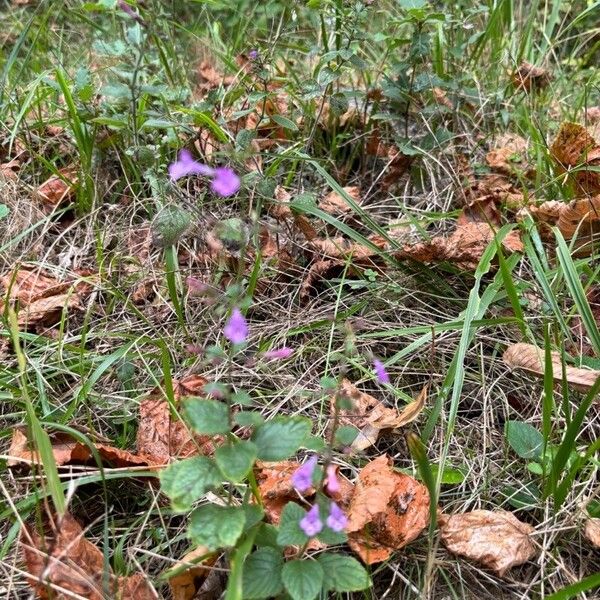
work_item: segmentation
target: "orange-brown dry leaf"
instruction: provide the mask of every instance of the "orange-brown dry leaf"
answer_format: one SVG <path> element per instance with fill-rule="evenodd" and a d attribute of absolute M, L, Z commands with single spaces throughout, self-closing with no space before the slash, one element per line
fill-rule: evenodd
<path fill-rule="evenodd" d="M 355 450 L 363 450 L 371 446 L 377 441 L 380 431 L 387 429 L 394 429 L 404 426 L 416 418 L 424 407 L 427 393 L 426 388 L 422 391 L 417 399 L 411 403 L 400 413 L 395 409 L 386 407 L 378 400 L 372 396 L 362 392 L 352 383 L 344 378 L 340 392 L 352 403 L 352 410 L 340 410 L 339 417 L 340 424 L 356 427 L 359 433 L 350 447 Z M 336 399 L 335 395 L 331 397 L 332 409 L 335 408 Z"/>
<path fill-rule="evenodd" d="M 43 204 L 49 208 L 54 208 L 72 199 L 78 182 L 78 171 L 76 166 L 72 165 L 59 170 L 57 175 L 53 175 L 38 187 L 37 191 L 37 195 Z"/>
<path fill-rule="evenodd" d="M 426 488 L 410 476 L 392 470 L 392 461 L 385 455 L 369 463 L 361 470 L 348 511 L 349 546 L 368 564 L 382 561 L 389 557 L 393 551 L 403 547 L 418 537 L 429 521 L 429 495 Z"/>
<path fill-rule="evenodd" d="M 137 434 L 137 445 L 138 453 L 148 457 L 155 464 L 167 464 L 172 458 L 184 458 L 198 454 L 208 455 L 214 453 L 214 443 L 210 436 L 192 435 L 184 423 L 171 415 L 170 407 L 158 387 L 140 404 L 140 421 Z M 173 382 L 175 399 L 179 401 L 182 397 L 204 395 L 203 389 L 207 381 L 199 376 L 193 375 Z"/>
<path fill-rule="evenodd" d="M 69 283 L 60 282 L 53 277 L 44 274 L 39 269 L 23 266 L 16 273 L 12 272 L 7 273 L 1 276 L 0 280 L 5 290 L 10 290 L 10 299 L 18 299 L 21 304 L 29 304 L 38 299 L 58 294 L 68 289 Z"/>
<path fill-rule="evenodd" d="M 583 126 L 575 123 L 565 122 L 561 126 L 550 150 L 560 172 L 569 172 L 569 176 L 574 182 L 579 192 L 587 194 L 600 194 L 600 173 L 592 170 L 600 166 L 600 146 Z M 575 167 L 579 167 L 575 173 L 569 171 Z M 586 168 L 593 167 L 593 169 Z"/>
<path fill-rule="evenodd" d="M 471 512 L 449 516 L 443 515 L 440 519 L 441 540 L 450 552 L 466 557 L 479 563 L 501 576 L 514 566 L 522 564 L 535 556 L 536 548 L 529 535 L 535 530 L 532 526 L 518 520 L 512 513 L 501 510 L 492 511 L 484 510 L 476 510 Z"/>
<path fill-rule="evenodd" d="M 18 181 L 18 171 L 21 165 L 20 161 L 16 159 L 13 159 L 8 162 L 0 164 L 0 175 L 8 180 L 14 181 Z"/>
<path fill-rule="evenodd" d="M 66 433 L 57 432 L 50 437 L 54 457 L 57 465 L 61 466 L 69 464 L 81 464 L 94 463 L 94 455 L 88 446 L 74 439 Z M 6 461 L 8 466 L 16 466 L 41 462 L 39 456 L 34 451 L 29 443 L 25 434 L 19 429 L 15 428 L 8 453 L 10 458 Z M 101 459 L 110 463 L 116 467 L 147 466 L 150 462 L 148 458 L 105 444 L 96 444 L 95 447 Z"/>
<path fill-rule="evenodd" d="M 259 488 L 264 504 L 265 513 L 269 521 L 274 524 L 278 524 L 284 507 L 290 501 L 299 499 L 299 494 L 295 489 L 292 482 L 292 475 L 301 465 L 296 461 L 284 461 L 275 463 L 257 463 L 256 476 Z M 311 488 L 303 495 L 307 497 L 312 496 L 315 492 L 314 488 Z"/>
<path fill-rule="evenodd" d="M 323 198 L 319 203 L 319 208 L 328 213 L 335 216 L 344 215 L 352 211 L 352 207 L 347 202 L 338 192 L 332 191 Z M 360 188 L 357 186 L 347 186 L 342 189 L 358 204 L 360 204 Z"/>
<path fill-rule="evenodd" d="M 522 89 L 527 92 L 545 87 L 549 82 L 550 78 L 547 70 L 533 65 L 529 62 L 523 61 L 514 73 L 512 77 L 513 85 L 518 89 Z"/>
<path fill-rule="evenodd" d="M 234 83 L 235 77 L 231 76 L 226 76 L 215 68 L 213 64 L 208 60 L 203 60 L 198 69 L 198 82 L 197 89 L 203 93 L 219 87 L 222 85 L 226 87 Z"/>
<path fill-rule="evenodd" d="M 504 362 L 511 368 L 521 369 L 543 378 L 545 372 L 544 363 L 544 350 L 537 347 L 531 344 L 517 343 L 509 346 L 505 351 L 503 357 Z M 585 392 L 589 390 L 595 383 L 600 375 L 600 371 L 582 367 L 574 367 L 566 364 L 565 370 L 567 383 L 575 389 Z M 561 381 L 563 368 L 562 365 L 561 354 L 557 352 L 551 352 L 553 375 L 555 381 Z"/>
<path fill-rule="evenodd" d="M 182 566 L 189 566 L 186 570 L 170 578 L 169 583 L 173 600 L 193 600 L 200 586 L 210 572 L 210 565 L 214 564 L 219 556 L 213 556 L 198 562 L 196 560 L 210 553 L 207 547 L 200 546 L 183 556 L 173 567 L 175 569 Z"/>
<path fill-rule="evenodd" d="M 526 157 L 528 146 L 527 141 L 520 136 L 513 134 L 505 134 L 500 136 L 496 142 L 496 147 L 488 152 L 486 156 L 486 161 L 491 169 L 505 175 L 510 175 L 518 171 L 522 171 L 526 165 Z"/>
<path fill-rule="evenodd" d="M 80 595 L 88 600 L 104 600 L 107 596 L 103 588 L 103 582 L 107 577 L 109 586 L 108 597 L 119 597 L 123 600 L 144 600 L 157 598 L 152 589 L 139 573 L 130 577 L 116 578 L 112 572 L 105 573 L 103 552 L 84 537 L 84 530 L 74 517 L 67 513 L 60 520 L 56 520 L 53 524 L 47 523 L 42 534 L 32 528 L 26 527 L 21 539 L 21 545 L 28 572 L 35 578 L 28 581 L 41 599 L 66 600 L 72 598 L 67 592 Z"/>
<path fill-rule="evenodd" d="M 584 528 L 583 532 L 585 536 L 592 544 L 595 548 L 600 548 L 600 518 L 590 518 L 585 521 Z"/>

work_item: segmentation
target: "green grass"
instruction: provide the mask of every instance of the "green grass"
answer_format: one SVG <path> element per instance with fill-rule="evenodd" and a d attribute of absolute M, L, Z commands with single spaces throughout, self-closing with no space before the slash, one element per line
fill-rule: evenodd
<path fill-rule="evenodd" d="M 373 570 L 373 591 L 352 597 L 439 598 L 594 598 L 600 562 L 579 528 L 598 495 L 598 422 L 594 391 L 584 396 L 555 381 L 549 368 L 543 380 L 505 369 L 501 354 L 511 342 L 536 343 L 548 367 L 552 350 L 560 352 L 568 364 L 600 366 L 599 315 L 591 298 L 597 281 L 596 255 L 580 256 L 556 228 L 550 236 L 530 217 L 501 206 L 502 224 L 473 273 L 450 264 L 429 265 L 399 260 L 393 251 L 452 231 L 464 201 L 457 155 L 465 156 L 478 178 L 489 172 L 484 155 L 506 131 L 528 139 L 527 163 L 535 172 L 510 178 L 535 203 L 571 200 L 577 192 L 556 169 L 548 149 L 562 121 L 584 122 L 585 108 L 600 104 L 599 2 L 516 1 L 433 3 L 383 0 L 372 3 L 331 1 L 191 2 L 149 0 L 136 7 L 146 25 L 138 24 L 108 2 L 44 1 L 0 11 L 5 51 L 0 58 L 0 162 L 19 156 L 18 181 L 0 179 L 0 201 L 10 212 L 0 219 L 0 276 L 22 263 L 34 264 L 62 279 L 91 280 L 94 290 L 80 313 L 64 313 L 50 332 L 44 328 L 18 331 L 4 307 L 0 329 L 0 434 L 6 451 L 14 426 L 26 424 L 43 460 L 37 472 L 18 472 L 1 465 L 2 569 L 20 598 L 30 593 L 25 578 L 14 567 L 21 521 L 38 519 L 48 498 L 59 513 L 69 510 L 91 525 L 88 534 L 119 574 L 143 571 L 162 596 L 169 597 L 164 575 L 191 547 L 184 533 L 186 519 L 173 513 L 145 472 L 91 467 L 71 473 L 53 463 L 49 433 L 67 428 L 91 443 L 99 436 L 127 450 L 134 447 L 140 401 L 159 384 L 177 417 L 173 381 L 192 372 L 249 392 L 266 418 L 281 413 L 311 416 L 314 435 L 323 436 L 328 429 L 328 399 L 321 393 L 320 378 L 344 375 L 389 404 L 400 408 L 429 383 L 430 404 L 406 434 L 385 436 L 362 456 L 335 456 L 351 480 L 366 461 L 387 452 L 399 469 L 422 478 L 444 512 L 504 508 L 534 526 L 544 560 L 517 568 L 505 580 L 447 552 L 433 530 Z M 320 238 L 343 238 L 372 250 L 374 264 L 366 265 L 349 252 L 303 301 L 299 289 L 313 261 L 310 243 L 290 219 L 284 224 L 271 217 L 277 184 L 291 193 L 290 210 L 309 221 Z M 205 134 L 219 145 L 205 162 L 231 165 L 243 178 L 242 192 L 234 198 L 215 198 L 199 178 L 172 186 L 165 170 L 180 148 L 201 146 Z M 230 372 L 217 360 L 227 308 L 247 296 L 253 348 L 295 347 L 292 360 L 267 365 L 250 361 Z M 542 432 L 545 455 L 542 475 L 533 473 L 503 437 L 506 421 L 523 421 Z M 71 203 L 44 213 L 34 193 L 39 184 L 69 165 L 77 166 L 78 182 Z M 206 238 L 220 221 L 242 218 L 249 241 L 215 259 Z M 545 68 L 551 76 L 548 87 L 528 95 L 512 86 L 511 75 L 523 59 Z M 367 143 L 372 133 L 411 156 L 411 167 L 389 180 L 389 159 L 368 154 Z M 161 213 L 173 206 L 185 211 L 187 221 L 162 245 Z M 217 300 L 191 297 L 183 282 L 191 275 L 218 288 Z M 199 66 L 205 59 L 232 82 L 202 90 Z M 378 388 L 371 372 L 370 355 L 381 357 L 393 378 L 391 389 Z M 327 214 L 317 202 L 333 189 L 351 209 L 344 216 Z M 266 255 L 261 236 L 268 230 L 295 267 Z M 509 255 L 500 243 L 512 228 L 520 230 L 524 253 Z M 230 577 L 238 582 L 249 546 L 235 551 Z M 266 126 L 280 129 L 286 138 L 255 148 Z M 272 120 L 265 106 L 285 96 L 285 111 Z M 261 58 L 246 70 L 239 59 L 256 48 Z M 256 133 L 239 133 L 250 112 L 258 125 Z M 147 281 L 152 291 L 139 302 L 134 292 Z M 456 484 L 442 481 L 452 469 L 464 475 Z M 360 203 L 344 190 L 350 185 L 361 186 Z M 442 90 L 453 108 L 440 104 L 434 88 Z M 191 343 L 207 351 L 199 356 L 186 350 Z"/>

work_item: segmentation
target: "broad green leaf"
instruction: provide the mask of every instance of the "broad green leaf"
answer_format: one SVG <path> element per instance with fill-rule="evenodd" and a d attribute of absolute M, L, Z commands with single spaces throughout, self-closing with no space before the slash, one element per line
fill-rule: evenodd
<path fill-rule="evenodd" d="M 259 505 L 255 504 L 243 504 L 242 508 L 245 514 L 245 520 L 244 531 L 246 531 L 258 523 L 263 519 L 265 513 L 263 509 Z"/>
<path fill-rule="evenodd" d="M 198 433 L 203 434 L 210 435 L 227 433 L 230 429 L 229 422 L 229 411 L 226 404 L 217 400 L 196 398 L 192 398 L 184 401 L 183 406 L 185 417 L 191 428 Z"/>
<path fill-rule="evenodd" d="M 283 565 L 283 558 L 280 550 L 277 550 L 271 547 L 263 547 L 248 556 L 244 564 L 243 577 L 243 596 L 245 600 L 259 600 L 273 597 L 279 595 L 283 590 L 283 584 L 281 576 L 281 572 Z"/>
<path fill-rule="evenodd" d="M 320 564 L 313 560 L 301 560 L 295 559 L 284 564 L 282 571 L 282 579 L 286 590 L 294 600 L 312 600 L 317 597 L 321 589 L 324 575 L 323 570 Z"/>
<path fill-rule="evenodd" d="M 336 430 L 335 439 L 335 443 L 340 446 L 350 446 L 357 436 L 359 432 L 358 428 L 351 426 L 343 426 Z"/>
<path fill-rule="evenodd" d="M 323 587 L 326 591 L 347 592 L 359 591 L 368 588 L 371 584 L 370 578 L 367 572 L 361 564 L 355 559 L 351 557 L 338 554 L 324 553 L 319 555 L 318 561 L 322 568 L 324 573 Z"/>
<path fill-rule="evenodd" d="M 465 478 L 464 472 L 460 469 L 455 468 L 451 467 L 444 467 L 441 477 L 441 483 L 446 485 L 459 484 L 463 482 Z M 433 477 L 437 479 L 439 474 L 439 464 L 431 464 L 431 470 Z"/>
<path fill-rule="evenodd" d="M 288 118 L 278 114 L 276 114 L 271 116 L 271 119 L 276 123 L 285 129 L 293 131 L 298 131 L 297 125 L 293 121 Z"/>
<path fill-rule="evenodd" d="M 191 515 L 188 533 L 193 542 L 198 545 L 203 545 L 212 550 L 234 546 L 243 532 L 246 519 L 245 511 L 241 507 L 227 506 L 220 506 L 212 504 L 207 504 L 196 509 Z"/>
<path fill-rule="evenodd" d="M 9 214 L 10 210 L 7 205 L 4 204 L 0 204 L 0 219 L 4 218 Z"/>
<path fill-rule="evenodd" d="M 239 482 L 246 476 L 252 467 L 257 456 L 257 449 L 254 443 L 247 441 L 242 441 L 221 446 L 215 450 L 215 460 L 220 470 L 227 480 L 234 482 Z"/>
<path fill-rule="evenodd" d="M 537 459 L 541 457 L 544 442 L 542 434 L 535 428 L 527 423 L 519 421 L 508 421 L 506 424 L 506 437 L 508 442 L 512 448 L 521 458 L 530 459 Z"/>
<path fill-rule="evenodd" d="M 250 426 L 254 427 L 260 425 L 264 423 L 264 419 L 260 413 L 256 411 L 239 411 L 234 416 L 234 422 L 242 427 L 246 427 Z"/>
<path fill-rule="evenodd" d="M 304 509 L 294 502 L 291 501 L 287 503 L 282 512 L 279 527 L 279 532 L 277 536 L 277 543 L 281 546 L 298 545 L 300 546 L 307 542 L 309 538 L 302 530 L 299 525 L 300 520 L 304 517 L 306 513 Z"/>
<path fill-rule="evenodd" d="M 202 496 L 211 488 L 218 486 L 222 480 L 222 476 L 213 460 L 204 456 L 197 456 L 176 462 L 170 465 L 160 473 L 160 478 L 162 490 L 171 500 L 174 509 L 183 511 L 189 508 L 191 504 Z"/>
<path fill-rule="evenodd" d="M 302 417 L 276 417 L 271 420 L 259 426 L 254 433 L 252 438 L 258 449 L 258 459 L 265 461 L 280 461 L 288 458 L 296 452 L 300 447 L 309 434 L 311 429 L 311 423 L 309 419 Z"/>

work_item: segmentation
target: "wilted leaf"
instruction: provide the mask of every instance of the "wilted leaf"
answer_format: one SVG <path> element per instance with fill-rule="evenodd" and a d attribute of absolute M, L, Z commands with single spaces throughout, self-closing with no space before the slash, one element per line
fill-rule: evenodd
<path fill-rule="evenodd" d="M 583 532 L 586 538 L 591 542 L 593 546 L 600 549 L 600 518 L 590 518 L 585 521 L 584 529 Z"/>
<path fill-rule="evenodd" d="M 418 537 L 429 521 L 429 495 L 426 488 L 410 476 L 392 470 L 392 461 L 384 455 L 367 464 L 360 473 L 348 511 L 349 522 L 347 527 L 350 547 L 368 564 L 382 561 L 389 557 L 393 551 L 403 547 Z"/>
<path fill-rule="evenodd" d="M 37 195 L 45 206 L 49 208 L 55 208 L 73 198 L 78 181 L 77 175 L 78 171 L 77 166 L 72 165 L 59 170 L 57 175 L 52 176 L 38 187 L 37 191 Z"/>
<path fill-rule="evenodd" d="M 580 192 L 590 194 L 600 194 L 600 173 L 587 167 L 600 168 L 600 146 L 583 126 L 575 123 L 567 122 L 562 124 L 550 150 L 552 156 L 557 163 L 560 172 L 568 172 Z M 569 172 L 575 167 L 579 167 L 575 173 Z"/>
<path fill-rule="evenodd" d="M 440 518 L 440 530 L 442 542 L 450 552 L 463 556 L 480 563 L 498 574 L 502 576 L 513 566 L 522 564 L 535 556 L 536 548 L 529 535 L 535 530 L 532 526 L 518 520 L 512 513 L 501 510 L 494 511 L 482 510 L 476 510 L 472 512 L 447 516 L 443 514 Z"/>
<path fill-rule="evenodd" d="M 61 593 L 61 589 L 89 600 L 103 600 L 107 597 L 118 597 L 124 600 L 154 600 L 158 597 L 140 574 L 127 577 L 116 578 L 112 572 L 106 573 L 103 552 L 84 537 L 83 527 L 68 513 L 45 524 L 45 529 L 42 533 L 26 527 L 20 540 L 28 572 L 35 578 L 28 580 L 41 599 L 66 600 L 73 597 L 69 593 Z M 102 589 L 107 583 L 109 590 Z"/>
<path fill-rule="evenodd" d="M 523 61 L 516 70 L 512 77 L 513 84 L 515 88 L 523 90 L 527 92 L 543 88 L 549 83 L 550 77 L 546 69 L 533 65 L 527 61 Z"/>
<path fill-rule="evenodd" d="M 335 216 L 342 215 L 352 212 L 352 208 L 342 196 L 337 191 L 332 191 L 323 198 L 319 203 L 319 208 L 328 213 Z M 349 186 L 342 189 L 358 204 L 360 204 L 360 188 L 357 186 Z"/>
<path fill-rule="evenodd" d="M 526 140 L 520 136 L 513 134 L 505 134 L 500 136 L 496 142 L 496 147 L 488 152 L 486 156 L 486 161 L 492 170 L 506 175 L 510 175 L 516 172 L 525 170 L 526 164 L 526 158 L 528 145 Z"/>
<path fill-rule="evenodd" d="M 424 408 L 427 395 L 427 388 L 423 389 L 416 400 L 407 405 L 400 414 L 396 409 L 386 407 L 378 400 L 370 395 L 362 392 L 346 378 L 342 383 L 340 393 L 350 400 L 352 408 L 347 410 L 342 409 L 339 416 L 340 424 L 351 426 L 359 429 L 359 433 L 351 444 L 351 448 L 355 450 L 364 450 L 375 443 L 381 430 L 398 428 L 404 426 L 414 420 Z M 336 398 L 332 396 L 331 400 L 333 408 L 335 406 Z"/>
<path fill-rule="evenodd" d="M 505 351 L 503 357 L 504 362 L 511 368 L 521 369 L 543 378 L 545 372 L 544 363 L 544 350 L 537 347 L 531 344 L 519 343 L 510 345 Z M 589 390 L 600 376 L 600 371 L 567 365 L 565 367 L 567 383 L 574 388 L 584 392 Z M 563 374 L 561 354 L 557 352 L 551 352 L 553 375 L 555 381 L 561 381 Z"/>
<path fill-rule="evenodd" d="M 140 403 L 140 421 L 137 434 L 137 448 L 139 453 L 149 457 L 157 464 L 166 464 L 173 458 L 184 458 L 198 454 L 211 455 L 214 451 L 214 445 L 212 436 L 193 435 L 182 421 L 172 416 L 170 408 L 160 389 L 156 388 L 149 396 Z M 176 402 L 186 396 L 205 396 L 203 388 L 207 384 L 207 380 L 197 375 L 193 375 L 173 382 Z"/>

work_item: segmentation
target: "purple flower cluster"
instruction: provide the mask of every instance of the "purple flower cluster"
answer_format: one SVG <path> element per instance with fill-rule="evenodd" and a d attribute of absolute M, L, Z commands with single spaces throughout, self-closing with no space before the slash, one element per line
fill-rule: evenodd
<path fill-rule="evenodd" d="M 314 474 L 318 461 L 318 457 L 314 455 L 300 467 L 296 470 L 292 476 L 292 482 L 296 490 L 301 493 L 305 493 L 312 487 Z M 302 519 L 300 520 L 299 525 L 302 530 L 308 537 L 312 537 L 321 532 L 324 526 L 320 516 L 320 510 L 318 505 L 314 504 Z M 336 503 L 332 501 L 329 507 L 329 511 L 326 521 L 327 526 L 335 532 L 342 532 L 346 528 L 348 520 L 346 514 Z M 326 489 L 328 493 L 333 494 L 340 491 L 340 487 L 335 468 L 332 464 L 327 467 L 327 476 Z"/>
<path fill-rule="evenodd" d="M 193 175 L 201 175 L 211 178 L 211 188 L 213 192 L 223 197 L 231 196 L 238 192 L 241 186 L 241 182 L 239 176 L 231 169 L 227 167 L 222 167 L 212 168 L 193 159 L 191 154 L 188 150 L 184 149 L 179 152 L 178 159 L 169 166 L 168 170 L 170 178 L 175 181 L 182 177 Z"/>
<path fill-rule="evenodd" d="M 382 384 L 390 384 L 390 378 L 388 374 L 382 361 L 379 360 L 375 358 L 373 362 L 375 374 L 378 381 Z"/>
<path fill-rule="evenodd" d="M 248 334 L 248 326 L 246 321 L 240 310 L 236 307 L 232 311 L 231 315 L 225 325 L 223 332 L 225 337 L 233 344 L 241 344 L 247 341 Z"/>

